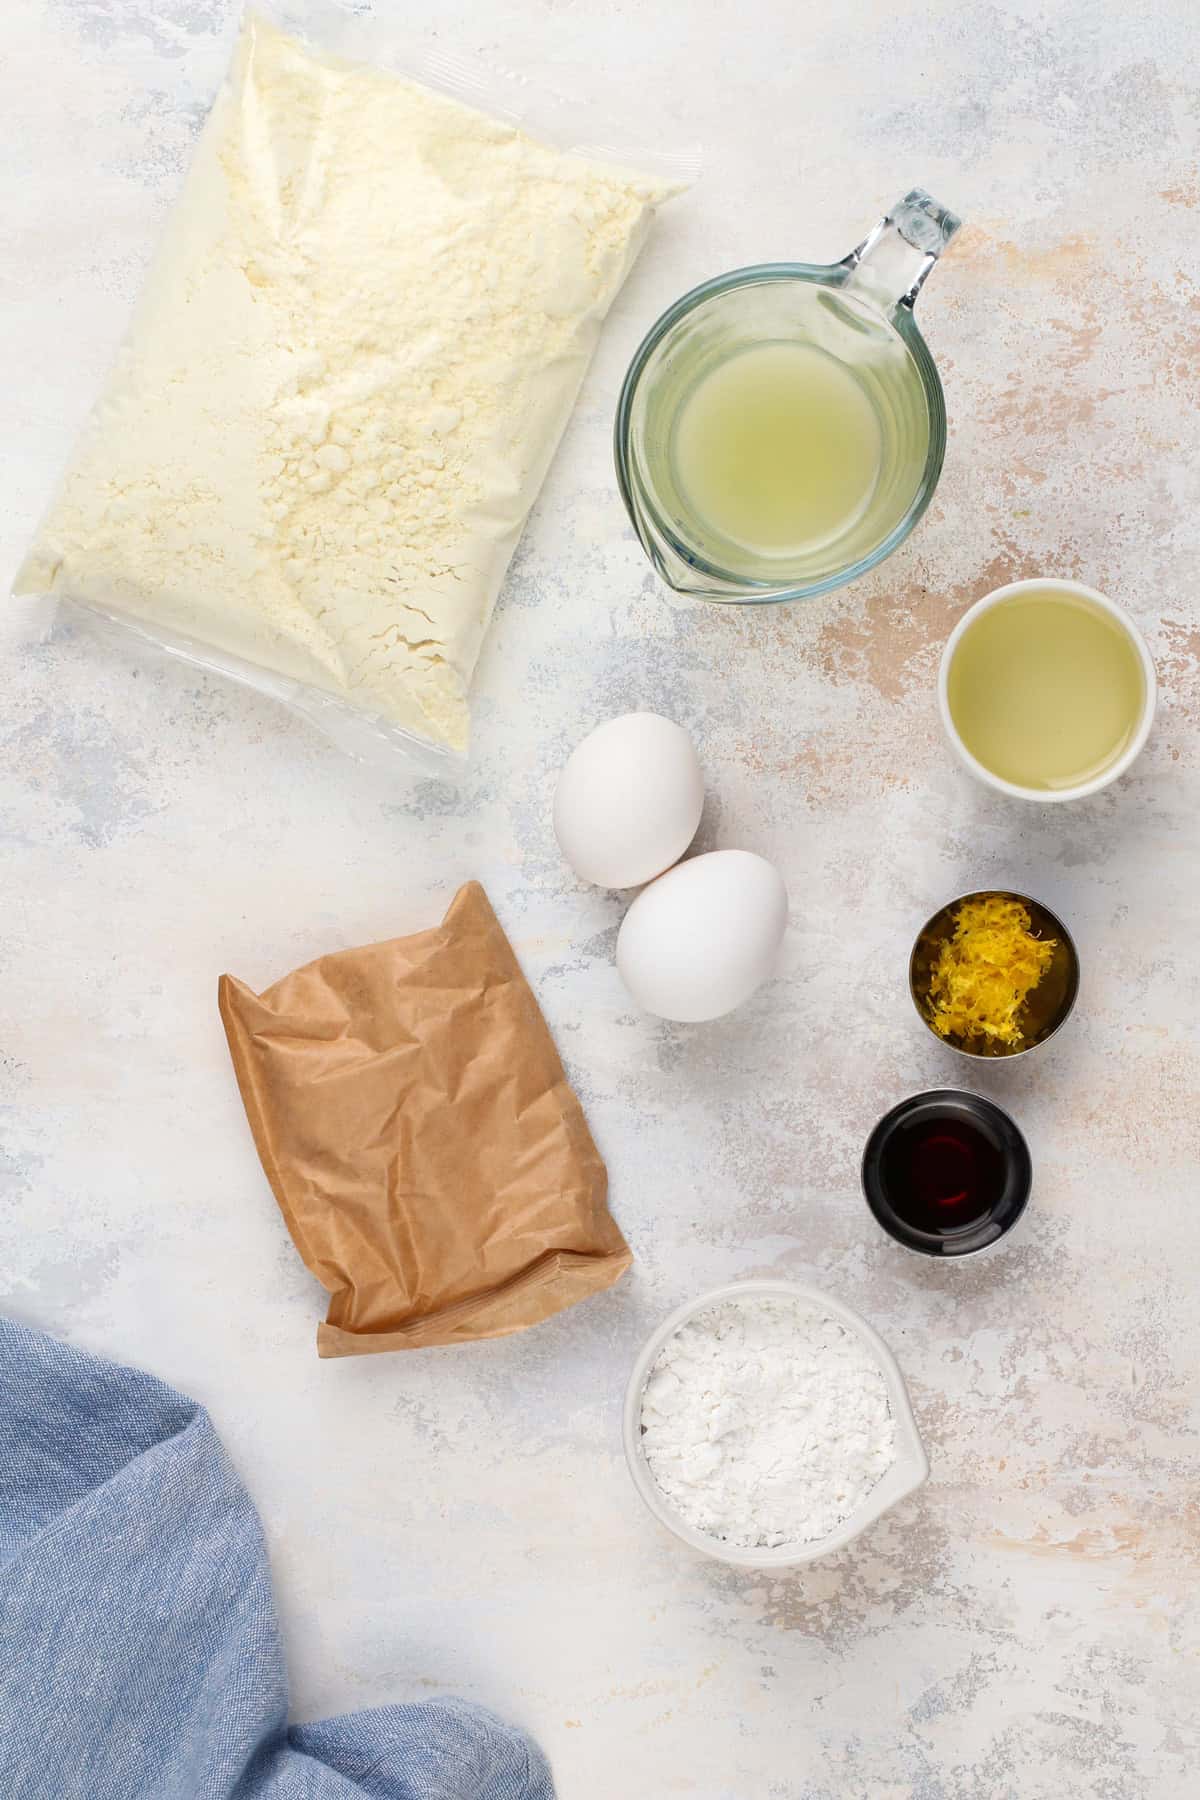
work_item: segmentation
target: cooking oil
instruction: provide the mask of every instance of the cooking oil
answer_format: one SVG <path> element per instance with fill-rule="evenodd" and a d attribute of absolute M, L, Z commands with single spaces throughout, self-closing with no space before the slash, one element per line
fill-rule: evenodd
<path fill-rule="evenodd" d="M 952 720 L 966 748 L 989 772 L 1020 787 L 1049 790 L 1077 787 L 1102 774 L 1119 759 L 1137 732 L 1147 703 L 1145 680 L 1137 646 L 1116 618 L 1083 597 L 1049 587 L 1017 593 L 985 610 L 964 634 L 953 655 L 948 672 L 947 695 Z"/>

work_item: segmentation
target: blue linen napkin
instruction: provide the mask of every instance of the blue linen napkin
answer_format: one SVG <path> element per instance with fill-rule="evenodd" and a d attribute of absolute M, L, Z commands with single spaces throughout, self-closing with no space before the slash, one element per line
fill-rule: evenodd
<path fill-rule="evenodd" d="M 526 1737 L 480 1709 L 453 1699 L 385 1707 L 289 1729 L 286 1676 L 260 1523 L 203 1409 L 146 1374 L 102 1361 L 0 1317 L 0 1795 L 13 1800 L 555 1800 L 548 1766 Z"/>

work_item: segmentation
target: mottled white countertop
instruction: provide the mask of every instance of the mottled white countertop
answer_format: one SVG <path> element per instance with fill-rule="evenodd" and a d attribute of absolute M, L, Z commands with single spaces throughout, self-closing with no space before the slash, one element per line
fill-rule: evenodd
<path fill-rule="evenodd" d="M 0 1267 L 6 1308 L 85 1347 L 143 1364 L 206 1402 L 267 1523 L 300 1716 L 450 1688 L 531 1727 L 552 1755 L 563 1800 L 895 1800 L 1171 1799 L 1194 1791 L 1199 1703 L 1200 985 L 1196 897 L 1200 887 L 1200 187 L 1194 6 L 1098 0 L 838 4 L 405 0 L 413 41 L 459 46 L 568 91 L 607 92 L 666 142 L 703 142 L 704 183 L 668 213 L 620 301 L 508 585 L 480 670 L 476 762 L 462 791 L 362 771 L 267 703 L 210 679 L 68 638 L 38 646 L 25 608 L 3 614 Z M 260 986 L 319 952 L 429 924 L 465 877 L 483 880 L 538 992 L 611 1170 L 613 1203 L 638 1260 L 619 1288 L 523 1337 L 473 1348 L 318 1364 L 313 1339 L 323 1297 L 293 1252 L 250 1145 L 214 1005 L 221 970 Z M 649 575 L 614 494 L 608 430 L 623 364 L 659 307 L 700 278 L 749 260 L 837 257 L 914 181 L 971 221 L 919 303 L 947 389 L 951 443 L 939 496 L 910 544 L 858 587 L 804 607 L 741 613 L 670 605 Z M 119 332 L 233 35 L 234 0 L 9 0 L 1 24 L 0 567 L 13 568 Z M 677 1301 L 737 1275 L 787 1274 L 827 1287 L 873 1319 L 904 1366 L 934 1465 L 931 1484 L 846 1553 L 792 1578 L 760 1579 L 695 1560 L 646 1517 L 621 1464 L 618 1402 L 643 1335 Z M 857 1191 L 857 1156 L 874 1117 L 901 1095 L 964 1073 L 910 1016 L 903 969 L 915 927 L 944 898 L 997 881 L 1043 896 L 1074 928 L 1085 974 L 1076 1020 L 1045 1057 L 980 1075 L 1029 1135 L 1038 1183 L 1023 1241 L 975 1268 L 924 1267 L 876 1236 Z M 780 978 L 739 1015 L 712 1027 L 662 1026 L 631 1011 L 611 965 L 621 900 L 571 883 L 548 829 L 555 769 L 588 725 L 634 705 L 665 710 L 695 731 L 711 781 L 703 842 L 764 851 L 784 869 L 794 906 Z M 1164 685 L 1158 729 L 1133 778 L 1090 804 L 1026 811 L 973 787 L 939 742 L 931 689 L 940 642 L 969 601 L 1005 579 L 1039 571 L 1079 576 L 1126 602 L 1147 630 Z"/>

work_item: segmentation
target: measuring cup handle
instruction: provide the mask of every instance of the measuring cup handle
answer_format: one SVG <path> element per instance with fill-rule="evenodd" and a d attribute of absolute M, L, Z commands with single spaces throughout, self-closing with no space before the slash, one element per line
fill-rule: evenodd
<path fill-rule="evenodd" d="M 887 312 L 901 306 L 911 309 L 928 274 L 961 226 L 962 220 L 922 189 L 912 189 L 844 260 L 841 266 L 848 271 L 846 286 L 859 289 Z"/>

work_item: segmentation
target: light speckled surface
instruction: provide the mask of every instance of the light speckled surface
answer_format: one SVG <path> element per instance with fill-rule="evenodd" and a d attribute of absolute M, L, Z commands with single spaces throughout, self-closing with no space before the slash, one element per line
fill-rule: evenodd
<path fill-rule="evenodd" d="M 300 1715 L 450 1687 L 530 1725 L 553 1756 L 564 1800 L 686 1795 L 706 1800 L 1027 1800 L 1191 1794 L 1198 1747 L 1200 1348 L 1200 963 L 1195 946 L 1200 790 L 1200 246 L 1195 16 L 1187 0 L 1136 10 L 1111 0 L 937 1 L 902 25 L 876 0 L 806 11 L 777 0 L 571 7 L 549 0 L 395 6 L 416 40 L 460 45 L 569 91 L 611 86 L 673 141 L 702 140 L 707 177 L 664 221 L 619 305 L 510 580 L 480 672 L 476 763 L 461 793 L 358 770 L 268 705 L 211 680 L 66 638 L 38 645 L 25 609 L 3 615 L 0 1264 L 8 1309 L 92 1349 L 140 1362 L 206 1401 L 261 1508 L 271 1541 Z M 294 1255 L 250 1147 L 216 1018 L 215 977 L 226 968 L 259 986 L 319 951 L 428 924 L 466 876 L 483 879 L 542 1000 L 611 1169 L 614 1206 L 639 1260 L 620 1289 L 522 1338 L 471 1349 L 318 1365 L 312 1343 L 322 1296 Z M 874 577 L 827 601 L 753 615 L 673 607 L 651 581 L 613 493 L 607 430 L 624 361 L 660 305 L 719 268 L 778 256 L 835 257 L 914 179 L 971 220 L 920 302 L 947 389 L 952 437 L 941 491 L 915 539 Z M 234 29 L 231 0 L 10 0 L 0 30 L 4 258 L 0 270 L 0 565 L 13 568 L 119 331 Z M 619 1392 L 643 1335 L 679 1299 L 738 1274 L 787 1274 L 827 1286 L 876 1322 L 905 1368 L 933 1461 L 932 1484 L 847 1553 L 796 1578 L 760 1580 L 695 1561 L 644 1516 L 619 1458 Z M 929 1269 L 874 1236 L 857 1191 L 856 1159 L 872 1119 L 901 1094 L 963 1073 L 909 1016 L 903 965 L 915 927 L 948 895 L 998 880 L 1044 897 L 1074 928 L 1086 982 L 1075 1021 L 1046 1056 L 979 1078 L 1027 1128 L 1038 1186 L 1022 1242 L 974 1269 Z M 665 710 L 695 730 L 711 784 L 702 842 L 750 847 L 779 861 L 795 903 L 780 979 L 719 1026 L 673 1029 L 632 1014 L 611 965 L 621 899 L 571 884 L 547 823 L 555 768 L 590 723 L 636 704 Z M 939 742 L 931 690 L 940 641 L 969 601 L 1005 579 L 1036 571 L 1075 575 L 1122 599 L 1146 627 L 1165 687 L 1157 733 L 1133 777 L 1091 804 L 1039 814 L 973 787 Z"/>

